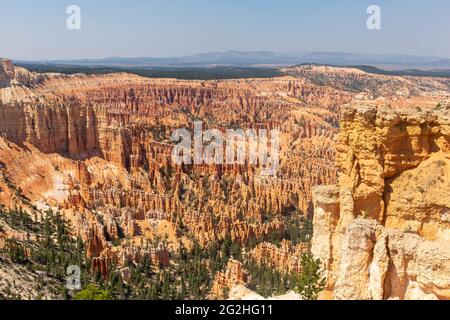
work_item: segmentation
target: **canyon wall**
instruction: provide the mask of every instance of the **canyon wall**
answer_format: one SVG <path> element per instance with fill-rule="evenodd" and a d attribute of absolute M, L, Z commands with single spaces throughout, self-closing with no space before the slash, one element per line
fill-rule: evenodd
<path fill-rule="evenodd" d="M 268 240 L 283 233 L 291 217 L 298 219 L 311 214 L 311 188 L 315 185 L 335 182 L 336 174 L 332 144 L 337 121 L 334 110 L 352 98 L 348 93 L 324 87 L 318 87 L 291 77 L 214 81 L 186 81 L 170 79 L 148 79 L 129 74 L 87 75 L 36 74 L 14 66 L 7 60 L 2 60 L 0 67 L 1 86 L 0 91 L 0 159 L 4 165 L 0 170 L 2 175 L 0 201 L 11 208 L 18 203 L 28 207 L 51 208 L 62 213 L 85 243 L 89 257 L 95 258 L 94 266 L 104 274 L 109 260 L 136 261 L 150 257 L 155 264 L 168 265 L 168 251 L 176 252 L 180 239 L 187 247 L 194 240 L 205 248 L 227 237 L 241 245 Z M 255 128 L 281 130 L 280 173 L 274 177 L 265 177 L 257 166 L 247 164 L 178 166 L 172 162 L 171 155 L 174 143 L 170 141 L 171 132 L 181 128 L 192 130 L 193 120 L 203 120 L 204 129 Z M 161 239 L 167 236 L 169 242 L 160 246 Z"/>
<path fill-rule="evenodd" d="M 395 111 L 390 108 L 348 105 L 341 109 L 341 127 L 337 147 L 337 164 L 340 170 L 338 186 L 316 187 L 312 193 L 315 208 L 312 253 L 323 262 L 327 283 L 327 292 L 337 299 L 450 299 L 450 122 L 450 111 L 442 106 L 432 111 Z"/>

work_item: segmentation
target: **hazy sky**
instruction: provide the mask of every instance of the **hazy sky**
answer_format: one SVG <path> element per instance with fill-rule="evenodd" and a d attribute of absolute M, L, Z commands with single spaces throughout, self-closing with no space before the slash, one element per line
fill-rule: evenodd
<path fill-rule="evenodd" d="M 304 50 L 309 51 L 332 51 L 375 54 L 394 53 L 450 57 L 450 0 L 444 0 L 289 0 L 91 0 L 0 0 L 0 56 L 16 59 L 35 59 L 102 58 L 112 56 L 136 57 L 141 56 L 179 56 L 202 52 L 233 50 L 267 50 L 280 52 Z M 79 5 L 82 11 L 80 31 L 71 31 L 66 28 L 66 8 L 71 4 Z M 367 7 L 373 3 L 381 7 L 382 30 L 370 31 L 366 28 Z"/>

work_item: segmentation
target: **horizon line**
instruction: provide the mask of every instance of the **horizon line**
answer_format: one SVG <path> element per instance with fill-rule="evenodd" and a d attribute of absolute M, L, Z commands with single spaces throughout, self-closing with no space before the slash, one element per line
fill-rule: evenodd
<path fill-rule="evenodd" d="M 169 55 L 165 56 L 155 55 L 141 55 L 129 56 L 115 55 L 100 57 L 88 57 L 66 58 L 57 57 L 55 58 L 31 59 L 23 59 L 11 57 L 5 57 L 13 61 L 28 62 L 41 62 L 64 61 L 100 60 L 117 59 L 177 59 L 209 54 L 243 53 L 251 53 L 255 54 L 262 53 L 266 53 L 282 55 L 309 54 L 334 54 L 349 55 L 373 57 L 384 57 L 389 56 L 401 58 L 401 57 L 416 58 L 424 58 L 442 60 L 450 60 L 450 57 L 444 56 L 425 55 L 406 53 L 373 53 L 361 52 L 339 51 L 308 50 L 275 51 L 260 49 L 262 50 L 250 50 L 228 49 L 230 50 L 217 51 L 219 50 L 211 51 L 201 51 L 196 53 L 180 55 Z"/>

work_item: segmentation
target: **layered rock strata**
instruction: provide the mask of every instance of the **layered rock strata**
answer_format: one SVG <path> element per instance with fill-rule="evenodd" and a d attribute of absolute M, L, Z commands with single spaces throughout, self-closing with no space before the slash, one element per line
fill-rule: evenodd
<path fill-rule="evenodd" d="M 314 234 L 312 242 L 312 253 L 323 262 L 327 281 L 327 290 L 337 299 L 450 299 L 450 222 L 448 218 L 450 210 L 450 112 L 443 107 L 433 111 L 394 111 L 388 108 L 349 105 L 342 109 L 341 128 L 337 149 L 337 164 L 340 170 L 338 186 L 316 187 L 313 193 L 315 211 L 314 216 Z"/>

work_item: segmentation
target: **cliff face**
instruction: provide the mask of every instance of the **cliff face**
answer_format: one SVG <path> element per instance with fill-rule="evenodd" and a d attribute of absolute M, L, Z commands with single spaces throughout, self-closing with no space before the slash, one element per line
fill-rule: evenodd
<path fill-rule="evenodd" d="M 3 135 L 12 142 L 21 145 L 25 142 L 29 143 L 37 147 L 41 151 L 45 153 L 58 153 L 73 156 L 79 155 L 91 151 L 99 150 L 98 135 L 96 124 L 96 115 L 91 107 L 87 106 L 83 107 L 74 101 L 65 101 L 60 103 L 55 102 L 45 103 L 40 102 L 30 103 L 26 102 L 22 103 L 17 103 L 12 105 L 0 103 L 0 125 Z"/>
<path fill-rule="evenodd" d="M 342 110 L 341 127 L 337 149 L 337 164 L 340 170 L 339 186 L 317 187 L 313 193 L 315 210 L 312 249 L 314 255 L 323 261 L 328 280 L 328 291 L 332 291 L 336 299 L 450 299 L 450 225 L 448 217 L 450 209 L 450 181 L 448 175 L 450 164 L 450 112 L 444 109 L 427 112 L 398 112 L 385 108 L 345 106 Z"/>

